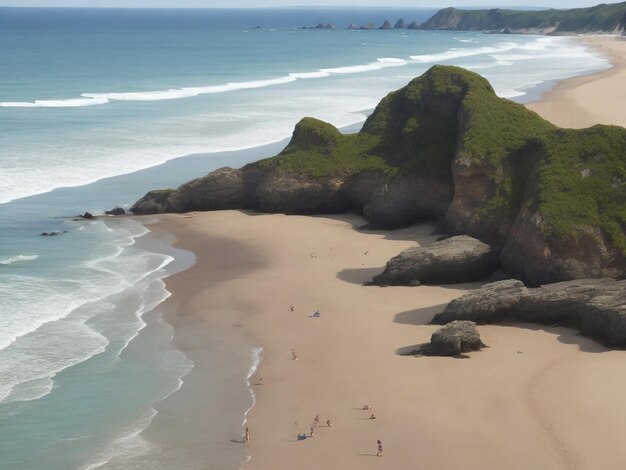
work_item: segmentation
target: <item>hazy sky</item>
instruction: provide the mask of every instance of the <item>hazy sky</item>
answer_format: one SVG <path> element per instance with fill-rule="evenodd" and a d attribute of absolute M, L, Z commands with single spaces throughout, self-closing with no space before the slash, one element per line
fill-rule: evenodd
<path fill-rule="evenodd" d="M 600 3 L 618 3 L 624 0 L 0 0 L 0 6 L 46 6 L 50 7 L 59 6 L 82 7 L 146 7 L 159 8 L 163 7 L 178 8 L 188 7 L 203 8 L 217 7 L 221 8 L 296 6 L 312 5 L 327 6 L 348 6 L 352 5 L 393 7 L 391 6 L 441 8 L 451 6 L 504 6 L 527 5 L 560 8 L 570 8 L 590 6 Z"/>

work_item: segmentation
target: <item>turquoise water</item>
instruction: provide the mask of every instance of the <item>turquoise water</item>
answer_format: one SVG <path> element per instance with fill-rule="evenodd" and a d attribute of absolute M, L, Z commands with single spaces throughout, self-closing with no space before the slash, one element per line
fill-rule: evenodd
<path fill-rule="evenodd" d="M 339 126 L 358 125 L 384 95 L 438 63 L 461 65 L 489 77 L 499 95 L 523 101 L 551 81 L 607 68 L 608 63 L 572 38 L 560 38 L 451 32 L 394 31 L 300 30 L 299 26 L 330 22 L 342 25 L 399 19 L 420 21 L 430 15 L 425 11 L 363 10 L 161 11 L 0 9 L 0 352 L 0 469 L 35 469 L 124 468 L 124 462 L 150 461 L 150 468 L 173 468 L 159 457 L 159 444 L 145 439 L 143 429 L 150 426 L 163 398 L 185 387 L 185 378 L 193 374 L 193 361 L 172 346 L 172 330 L 156 306 L 168 296 L 162 278 L 190 261 L 192 256 L 180 252 L 156 253 L 136 246 L 148 229 L 131 220 L 87 222 L 71 220 L 71 216 L 88 210 L 97 214 L 119 203 L 126 207 L 152 187 L 171 187 L 223 165 L 237 166 L 277 152 L 299 119 L 308 114 Z M 212 462 L 210 455 L 189 455 L 179 468 L 199 468 Z M 43 232 L 62 232 L 56 237 L 39 237 Z M 241 373 L 243 388 L 248 365 Z"/>

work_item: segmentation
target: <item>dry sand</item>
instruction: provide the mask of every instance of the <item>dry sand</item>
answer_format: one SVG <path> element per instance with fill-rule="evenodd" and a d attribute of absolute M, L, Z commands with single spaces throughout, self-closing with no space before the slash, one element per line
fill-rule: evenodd
<path fill-rule="evenodd" d="M 253 387 L 259 401 L 249 415 L 251 460 L 245 469 L 387 468 L 392 469 L 618 469 L 626 457 L 623 441 L 626 437 L 626 353 L 609 351 L 567 329 L 526 326 L 481 326 L 482 338 L 491 348 L 472 354 L 470 359 L 416 358 L 397 355 L 397 351 L 426 341 L 435 328 L 426 324 L 443 304 L 476 286 L 432 287 L 367 287 L 360 285 L 383 267 L 386 260 L 408 246 L 434 241 L 429 224 L 392 232 L 363 232 L 353 229 L 364 221 L 355 216 L 315 217 L 247 214 L 239 210 L 164 217 L 162 227 L 175 234 L 181 245 L 199 254 L 196 266 L 175 276 L 174 297 L 185 298 L 181 314 L 202 319 L 215 325 L 239 324 L 263 349 L 263 362 L 252 383 L 262 376 L 264 385 Z M 313 438 L 297 441 L 298 433 L 307 433 L 317 413 L 323 422 Z M 209 282 L 207 268 L 216 268 L 208 253 L 218 256 L 225 272 L 222 281 L 213 272 Z M 385 457 L 376 458 L 376 439 L 384 442 Z M 371 404 L 377 419 L 369 420 L 369 412 L 358 409 L 365 403 Z M 291 347 L 297 351 L 299 360 L 291 360 Z M 320 318 L 310 317 L 316 309 L 322 313 Z M 334 425 L 329 429 L 324 424 L 328 418 Z"/>
<path fill-rule="evenodd" d="M 263 386 L 253 386 L 258 402 L 247 417 L 252 439 L 247 446 L 252 458 L 245 466 L 246 470 L 305 469 L 479 469 L 483 470 L 622 469 L 626 456 L 626 352 L 609 351 L 569 329 L 520 325 L 479 327 L 483 340 L 491 348 L 472 354 L 470 359 L 406 357 L 397 352 L 428 340 L 435 327 L 426 324 L 445 303 L 478 285 L 369 288 L 360 284 L 381 270 L 387 260 L 406 247 L 433 242 L 432 226 L 424 225 L 391 232 L 365 232 L 355 229 L 364 222 L 356 216 L 311 217 L 249 214 L 238 210 L 163 216 L 160 228 L 175 235 L 179 246 L 197 253 L 197 264 L 167 281 L 179 310 L 177 322 L 187 327 L 238 329 L 263 349 L 262 362 L 253 382 L 263 377 Z M 548 101 L 530 107 L 559 125 L 583 128 L 597 121 L 624 125 L 624 43 L 596 43 L 622 57 L 609 72 L 569 81 L 547 96 Z M 313 438 L 297 441 L 297 434 L 307 433 L 317 413 L 322 421 Z M 383 440 L 385 457 L 376 457 L 376 439 Z M 376 420 L 368 419 L 370 413 L 359 408 L 365 403 L 372 405 Z M 291 361 L 291 348 L 296 350 L 300 359 Z M 310 317 L 316 309 L 322 313 L 320 318 Z M 202 362 L 195 344 L 195 361 Z M 328 418 L 334 426 L 324 426 Z"/>

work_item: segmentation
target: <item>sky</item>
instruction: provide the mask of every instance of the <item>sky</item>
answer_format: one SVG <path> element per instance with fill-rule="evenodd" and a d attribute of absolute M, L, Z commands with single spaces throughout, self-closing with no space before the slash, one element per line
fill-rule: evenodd
<path fill-rule="evenodd" d="M 29 7 L 36 6 L 55 7 L 59 6 L 72 7 L 121 7 L 144 8 L 245 8 L 299 6 L 313 5 L 322 6 L 351 6 L 416 7 L 436 9 L 451 6 L 472 6 L 499 7 L 528 5 L 540 7 L 559 8 L 571 8 L 591 6 L 601 3 L 618 3 L 624 0 L 0 0 L 0 6 L 16 6 Z"/>

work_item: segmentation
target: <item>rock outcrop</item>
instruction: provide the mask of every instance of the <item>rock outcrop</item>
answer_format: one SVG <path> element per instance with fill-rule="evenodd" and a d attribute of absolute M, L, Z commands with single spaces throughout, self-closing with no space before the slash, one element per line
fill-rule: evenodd
<path fill-rule="evenodd" d="M 522 282 L 515 280 L 508 280 L 491 283 L 450 302 L 440 314 L 435 315 L 432 323 L 443 324 L 460 320 L 467 320 L 479 323 L 496 323 L 508 320 L 514 320 L 547 324 L 559 324 L 576 328 L 583 334 L 592 338 L 609 347 L 618 348 L 626 348 L 626 280 L 617 281 L 606 279 L 582 279 L 545 285 L 537 288 L 526 288 Z"/>
<path fill-rule="evenodd" d="M 115 207 L 110 210 L 106 211 L 105 212 L 106 215 L 111 215 L 116 216 L 123 215 L 127 212 L 121 207 Z"/>
<path fill-rule="evenodd" d="M 488 245 L 476 239 L 466 236 L 454 236 L 425 247 L 415 247 L 407 249 L 391 259 L 387 264 L 384 272 L 374 277 L 372 283 L 378 285 L 449 284 L 476 281 L 487 278 L 498 266 L 498 252 Z"/>
<path fill-rule="evenodd" d="M 363 214 L 370 228 L 396 229 L 426 219 L 439 219 L 439 226 L 451 235 L 464 234 L 478 239 L 499 241 L 504 247 L 499 260 L 506 271 L 534 286 L 584 277 L 625 277 L 626 269 L 626 130 L 616 126 L 595 126 L 586 130 L 558 129 L 523 106 L 497 97 L 488 82 L 478 75 L 456 67 L 435 66 L 403 88 L 385 96 L 357 134 L 343 135 L 334 126 L 312 118 L 304 118 L 296 125 L 291 141 L 279 155 L 247 165 L 238 170 L 224 168 L 172 190 L 151 191 L 130 209 L 137 214 L 171 211 L 210 210 L 240 208 L 292 214 L 326 213 L 352 211 Z"/>
<path fill-rule="evenodd" d="M 397 20 L 393 27 L 393 29 L 406 29 L 407 27 L 407 23 L 406 25 L 405 21 L 401 18 Z"/>
<path fill-rule="evenodd" d="M 429 356 L 459 356 L 472 351 L 477 351 L 487 346 L 482 341 L 475 323 L 471 321 L 453 321 L 432 334 L 430 343 L 424 345 L 413 353 Z"/>

